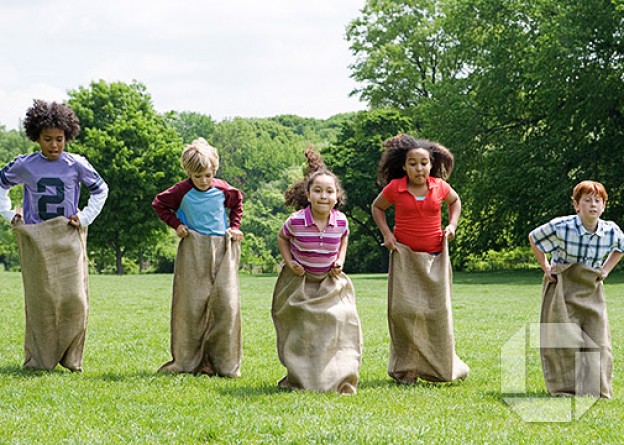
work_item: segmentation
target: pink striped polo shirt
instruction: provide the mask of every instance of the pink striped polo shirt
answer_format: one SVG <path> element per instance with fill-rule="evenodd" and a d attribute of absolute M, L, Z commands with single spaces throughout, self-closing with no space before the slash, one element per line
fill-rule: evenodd
<path fill-rule="evenodd" d="M 324 273 L 329 271 L 337 259 L 342 238 L 348 235 L 349 231 L 347 218 L 343 213 L 335 209 L 331 210 L 329 221 L 324 231 L 320 231 L 314 222 L 310 206 L 294 213 L 287 219 L 282 228 L 283 233 L 290 241 L 290 246 L 293 259 L 300 263 L 306 271 L 314 273 Z"/>

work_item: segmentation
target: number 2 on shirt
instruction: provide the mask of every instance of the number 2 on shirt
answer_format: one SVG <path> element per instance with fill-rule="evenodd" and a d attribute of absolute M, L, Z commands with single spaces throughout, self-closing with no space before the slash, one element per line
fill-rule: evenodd
<path fill-rule="evenodd" d="M 64 183 L 58 178 L 41 178 L 37 183 L 37 192 L 40 193 L 46 192 L 49 186 L 55 189 L 55 194 L 51 195 L 44 195 L 39 199 L 38 204 L 39 217 L 45 221 L 55 217 L 64 215 L 64 207 L 57 207 L 55 212 L 48 212 L 46 207 L 50 204 L 62 204 L 65 198 Z"/>

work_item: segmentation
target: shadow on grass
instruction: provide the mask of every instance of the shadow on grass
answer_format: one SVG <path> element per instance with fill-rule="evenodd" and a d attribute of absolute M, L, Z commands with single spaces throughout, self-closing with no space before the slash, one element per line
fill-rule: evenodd
<path fill-rule="evenodd" d="M 459 380 L 452 382 L 431 382 L 423 380 L 419 380 L 411 383 L 402 383 L 389 377 L 386 379 L 360 380 L 358 384 L 358 390 L 376 389 L 385 388 L 389 389 L 394 388 L 441 388 L 458 387 L 462 385 L 463 381 Z"/>
<path fill-rule="evenodd" d="M 146 371 L 123 373 L 111 373 L 95 374 L 88 371 L 78 373 L 72 372 L 58 365 L 52 371 L 28 369 L 18 365 L 0 367 L 0 375 L 5 375 L 23 378 L 38 378 L 52 375 L 57 376 L 65 375 L 70 376 L 76 375 L 88 380 L 99 380 L 107 382 L 124 382 L 139 379 L 153 379 L 157 377 L 167 378 L 167 374 L 158 373 L 155 371 Z"/>
<path fill-rule="evenodd" d="M 125 382 L 134 380 L 138 379 L 142 379 L 153 380 L 159 378 L 166 378 L 171 376 L 169 374 L 159 373 L 154 370 L 143 370 L 145 371 L 132 372 L 116 373 L 110 372 L 94 375 L 88 375 L 88 378 L 100 380 L 106 382 Z"/>
<path fill-rule="evenodd" d="M 57 367 L 51 371 L 43 370 L 38 370 L 26 368 L 20 365 L 12 365 L 8 366 L 4 366 L 0 367 L 0 374 L 7 375 L 12 375 L 17 377 L 30 378 L 36 378 L 51 375 L 56 375 L 65 374 L 69 375 L 76 374 L 66 369 L 61 367 Z"/>
<path fill-rule="evenodd" d="M 276 383 L 264 383 L 257 386 L 231 387 L 223 387 L 217 388 L 218 392 L 224 395 L 241 398 L 248 398 L 263 397 L 278 394 L 287 394 L 293 392 L 293 390 L 285 389 L 278 387 Z"/>
<path fill-rule="evenodd" d="M 550 395 L 546 389 L 543 390 L 531 391 L 524 393 L 503 393 L 496 391 L 486 391 L 484 394 L 490 398 L 499 402 L 505 405 L 508 405 L 504 399 L 507 398 L 511 399 L 516 398 L 529 398 L 544 399 L 557 398 Z"/>

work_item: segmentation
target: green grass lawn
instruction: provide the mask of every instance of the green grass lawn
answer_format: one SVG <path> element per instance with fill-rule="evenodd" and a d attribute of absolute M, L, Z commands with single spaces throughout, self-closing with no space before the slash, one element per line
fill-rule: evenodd
<path fill-rule="evenodd" d="M 29 372 L 22 370 L 24 317 L 21 274 L 0 272 L 0 444 L 34 444 L 291 443 L 295 444 L 346 443 L 374 444 L 489 443 L 553 444 L 622 443 L 624 435 L 624 350 L 624 275 L 612 275 L 606 285 L 615 361 L 614 399 L 597 401 L 581 418 L 565 423 L 525 423 L 505 402 L 501 393 L 500 351 L 504 344 L 527 323 L 539 321 L 540 275 L 535 273 L 454 274 L 454 312 L 457 353 L 472 369 L 466 382 L 439 385 L 423 384 L 404 386 L 393 383 L 386 373 L 389 340 L 386 317 L 386 275 L 353 275 L 364 338 L 364 352 L 358 392 L 354 397 L 279 390 L 275 384 L 286 372 L 277 359 L 274 330 L 270 316 L 271 296 L 276 277 L 241 276 L 244 338 L 242 376 L 237 379 L 211 378 L 204 376 L 156 374 L 157 368 L 169 359 L 169 318 L 172 275 L 112 276 L 91 276 L 90 315 L 83 374 L 72 374 L 60 368 L 52 372 Z M 531 350 L 527 360 L 527 393 L 532 397 L 546 397 L 537 350 Z"/>

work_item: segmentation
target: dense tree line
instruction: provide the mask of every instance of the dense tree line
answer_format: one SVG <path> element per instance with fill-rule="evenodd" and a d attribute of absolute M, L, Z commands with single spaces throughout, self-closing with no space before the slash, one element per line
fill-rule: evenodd
<path fill-rule="evenodd" d="M 171 270 L 177 239 L 155 216 L 149 206 L 154 195 L 184 176 L 177 159 L 184 144 L 202 135 L 218 149 L 222 160 L 218 175 L 245 191 L 242 268 L 259 272 L 274 271 L 279 259 L 275 234 L 291 210 L 283 206 L 283 191 L 302 174 L 303 150 L 311 143 L 321 151 L 327 164 L 341 177 L 348 195 L 345 211 L 352 224 L 347 272 L 384 271 L 388 260 L 370 216 L 370 202 L 379 191 L 375 174 L 383 140 L 401 131 L 439 141 L 456 155 L 456 167 L 449 181 L 462 197 L 464 211 L 452 252 L 457 268 L 502 267 L 532 262 L 526 239 L 529 229 L 555 216 L 571 213 L 571 187 L 582 179 L 595 179 L 606 185 L 610 198 L 604 217 L 624 224 L 623 181 L 619 178 L 621 154 L 624 148 L 624 0 L 587 0 L 579 3 L 552 0 L 370 0 L 347 28 L 346 36 L 356 60 L 351 69 L 358 86 L 353 93 L 369 104 L 369 111 L 342 114 L 323 120 L 286 115 L 263 119 L 237 118 L 216 122 L 210 116 L 188 111 L 155 112 L 146 87 L 137 82 L 131 84 L 96 82 L 69 92 L 69 102 L 80 118 L 83 132 L 69 149 L 86 155 L 112 187 L 109 201 L 90 233 L 92 267 L 102 271 Z M 19 131 L 0 130 L 0 162 L 6 163 L 16 155 L 36 149 Z M 15 245 L 8 224 L 0 226 L 0 261 L 10 268 L 18 265 Z M 19 202 L 21 191 L 16 187 L 11 196 Z"/>
<path fill-rule="evenodd" d="M 410 117 L 417 136 L 439 140 L 456 154 L 457 166 L 450 180 L 463 199 L 464 209 L 454 253 L 461 265 L 490 251 L 511 250 L 526 246 L 527 231 L 555 216 L 572 213 L 571 188 L 582 179 L 594 179 L 603 183 L 611 194 L 604 218 L 624 223 L 623 183 L 619 175 L 619 165 L 624 143 L 624 4 L 621 0 L 588 0 L 581 2 L 562 2 L 554 0 L 370 0 L 348 28 L 347 36 L 356 59 L 352 76 L 361 83 L 355 92 L 374 108 L 389 107 L 401 110 Z"/>

